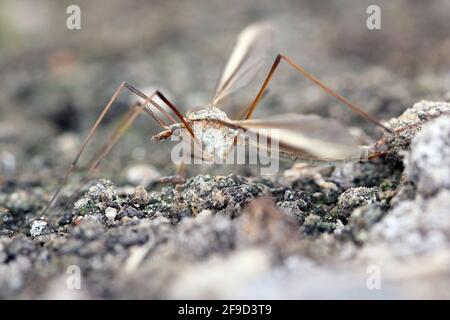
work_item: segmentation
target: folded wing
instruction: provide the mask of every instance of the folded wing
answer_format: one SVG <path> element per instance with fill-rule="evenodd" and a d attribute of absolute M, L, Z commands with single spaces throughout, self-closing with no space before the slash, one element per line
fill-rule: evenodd
<path fill-rule="evenodd" d="M 265 119 L 256 119 L 236 121 L 228 121 L 229 125 L 245 130 L 249 139 L 254 139 L 258 136 L 267 138 L 279 144 L 279 152 L 286 153 L 291 156 L 306 159 L 327 161 L 340 160 L 357 160 L 365 157 L 367 148 L 363 146 L 358 145 L 357 139 L 343 126 L 338 122 L 332 119 L 323 118 L 316 115 L 288 114 L 284 114 Z"/>

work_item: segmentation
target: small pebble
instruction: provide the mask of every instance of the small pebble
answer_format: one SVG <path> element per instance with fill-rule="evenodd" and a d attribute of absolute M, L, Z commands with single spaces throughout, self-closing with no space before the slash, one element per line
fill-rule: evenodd
<path fill-rule="evenodd" d="M 357 187 L 359 188 L 351 188 L 347 190 L 339 196 L 338 201 L 336 207 L 332 209 L 330 213 L 341 219 L 346 220 L 351 214 L 353 210 L 364 205 L 372 204 L 376 202 L 378 197 L 378 188 Z"/>
<path fill-rule="evenodd" d="M 133 204 L 138 206 L 139 207 L 141 205 L 145 205 L 149 203 L 150 199 L 150 198 L 145 188 L 141 186 L 138 186 L 131 195 L 130 199 Z"/>
<path fill-rule="evenodd" d="M 41 220 L 37 220 L 33 222 L 31 226 L 30 233 L 33 238 L 44 234 L 48 234 L 49 232 L 48 228 L 47 227 L 47 222 Z"/>
<path fill-rule="evenodd" d="M 117 214 L 117 210 L 115 208 L 109 207 L 105 209 L 105 215 L 108 219 L 112 221 L 116 218 Z"/>

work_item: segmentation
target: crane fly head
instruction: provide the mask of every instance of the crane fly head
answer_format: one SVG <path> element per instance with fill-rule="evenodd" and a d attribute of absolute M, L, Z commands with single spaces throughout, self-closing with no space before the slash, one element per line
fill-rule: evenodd
<path fill-rule="evenodd" d="M 184 128 L 183 124 L 181 123 L 178 123 L 171 125 L 169 128 L 151 137 L 151 141 L 155 143 L 159 142 L 164 141 L 171 137 L 173 133 L 177 130 Z"/>

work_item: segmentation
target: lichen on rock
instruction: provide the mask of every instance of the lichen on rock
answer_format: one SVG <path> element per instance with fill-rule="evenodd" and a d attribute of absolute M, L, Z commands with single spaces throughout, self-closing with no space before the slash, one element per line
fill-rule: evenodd
<path fill-rule="evenodd" d="M 342 220 L 346 221 L 351 214 L 353 210 L 364 205 L 373 204 L 378 200 L 378 196 L 379 190 L 376 188 L 359 187 L 357 188 L 350 188 L 340 195 L 336 206 L 332 209 L 331 214 L 336 217 Z"/>
<path fill-rule="evenodd" d="M 403 152 L 409 150 L 412 140 L 421 130 L 424 125 L 431 120 L 441 116 L 450 115 L 450 103 L 444 102 L 436 102 L 423 100 L 413 105 L 413 107 L 406 109 L 406 111 L 398 117 L 391 119 L 387 124 L 388 127 L 394 131 L 394 133 L 385 133 L 382 140 L 387 149 L 388 154 L 397 156 L 402 155 Z"/>

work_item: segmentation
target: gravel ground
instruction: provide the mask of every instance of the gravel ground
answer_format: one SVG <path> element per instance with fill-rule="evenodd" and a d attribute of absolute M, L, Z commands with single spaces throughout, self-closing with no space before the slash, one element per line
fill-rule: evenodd
<path fill-rule="evenodd" d="M 383 30 L 369 31 L 365 26 L 365 1 L 343 1 L 340 6 L 306 1 L 201 2 L 137 1 L 130 4 L 116 0 L 107 3 L 80 1 L 83 17 L 82 30 L 69 32 L 65 27 L 65 3 L 44 1 L 30 13 L 24 6 L 34 6 L 32 1 L 1 3 L 0 26 L 0 210 L 0 298 L 88 299 L 97 298 L 450 298 L 448 283 L 450 276 L 450 124 L 449 31 L 448 1 L 436 1 L 431 5 L 401 1 L 382 5 Z M 384 122 L 394 133 L 384 133 L 341 106 L 284 65 L 254 116 L 259 117 L 284 112 L 314 113 L 337 119 L 385 154 L 369 161 L 316 167 L 283 161 L 278 176 L 262 177 L 254 166 L 189 166 L 187 182 L 175 186 L 159 184 L 159 178 L 175 173 L 169 158 L 171 144 L 151 144 L 149 137 L 157 132 L 156 126 L 143 116 L 115 148 L 94 179 L 77 191 L 82 174 L 77 172 L 46 216 L 36 221 L 99 112 L 121 81 L 127 81 L 142 89 L 161 88 L 183 110 L 209 100 L 217 77 L 230 51 L 236 34 L 247 24 L 260 19 L 272 19 L 279 27 L 277 50 L 287 54 L 338 91 Z M 123 95 L 106 118 L 99 133 L 80 160 L 84 166 L 134 98 Z M 231 114 L 247 103 L 258 88 L 257 83 L 232 98 L 222 109 Z"/>

